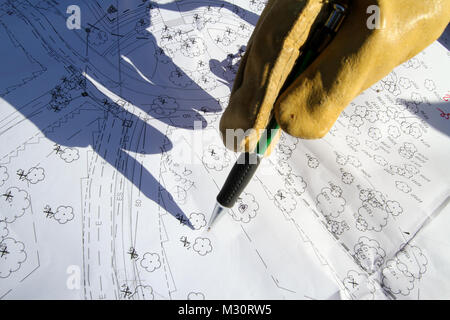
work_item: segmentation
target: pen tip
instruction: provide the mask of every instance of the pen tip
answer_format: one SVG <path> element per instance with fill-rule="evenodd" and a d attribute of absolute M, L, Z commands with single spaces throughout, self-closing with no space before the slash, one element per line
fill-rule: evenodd
<path fill-rule="evenodd" d="M 209 219 L 208 230 L 206 231 L 210 231 L 210 230 L 214 222 L 221 213 L 227 209 L 218 203 L 216 203 L 215 207 L 211 216 L 210 221 Z"/>

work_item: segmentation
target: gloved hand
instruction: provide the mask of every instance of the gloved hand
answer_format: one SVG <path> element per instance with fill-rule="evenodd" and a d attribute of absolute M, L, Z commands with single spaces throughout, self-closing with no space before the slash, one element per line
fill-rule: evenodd
<path fill-rule="evenodd" d="M 450 0 L 358 0 L 348 1 L 348 15 L 341 28 L 332 42 L 309 67 L 279 98 L 275 104 L 281 88 L 299 54 L 299 50 L 318 21 L 324 19 L 324 0 L 269 0 L 253 32 L 236 76 L 228 107 L 221 118 L 220 127 L 225 144 L 236 151 L 253 150 L 259 137 L 255 134 L 246 137 L 238 146 L 226 141 L 226 129 L 263 129 L 267 126 L 272 109 L 281 128 L 288 133 L 299 138 L 314 139 L 323 137 L 331 128 L 344 108 L 359 94 L 384 77 L 395 67 L 413 57 L 438 38 L 448 24 L 450 16 Z M 367 8 L 371 5 L 377 5 L 380 9 L 380 29 L 368 29 L 367 24 L 368 17 Z"/>

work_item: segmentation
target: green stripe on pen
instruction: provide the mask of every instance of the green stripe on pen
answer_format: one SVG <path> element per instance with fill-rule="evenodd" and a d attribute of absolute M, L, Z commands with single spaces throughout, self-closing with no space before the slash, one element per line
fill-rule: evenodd
<path fill-rule="evenodd" d="M 264 155 L 281 126 L 277 122 L 275 116 L 274 118 L 273 114 L 269 123 L 266 128 L 266 132 L 262 136 L 258 142 L 255 151 L 257 153 L 260 155 Z M 283 88 L 287 88 L 301 73 L 303 73 L 314 59 L 314 50 L 308 50 L 304 56 L 298 69 L 295 73 L 288 77 L 293 80 L 286 82 Z"/>

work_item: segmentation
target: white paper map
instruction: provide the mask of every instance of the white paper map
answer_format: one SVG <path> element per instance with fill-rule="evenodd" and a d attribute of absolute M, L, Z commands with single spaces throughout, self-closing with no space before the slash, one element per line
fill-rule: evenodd
<path fill-rule="evenodd" d="M 0 0 L 0 298 L 85 299 L 408 299 L 450 298 L 450 282 L 445 272 L 450 264 L 450 243 L 444 227 L 448 226 L 449 170 L 449 66 L 448 40 L 444 37 L 411 60 L 395 69 L 391 74 L 353 101 L 324 139 L 306 142 L 284 135 L 274 153 L 264 163 L 230 214 L 222 218 L 209 233 L 205 229 L 217 194 L 237 156 L 224 148 L 217 129 L 222 109 L 226 107 L 232 83 L 247 42 L 265 4 L 265 0 L 213 1 L 198 0 L 166 1 L 77 1 L 81 14 L 81 29 L 69 30 L 66 25 L 70 1 L 36 0 Z"/>

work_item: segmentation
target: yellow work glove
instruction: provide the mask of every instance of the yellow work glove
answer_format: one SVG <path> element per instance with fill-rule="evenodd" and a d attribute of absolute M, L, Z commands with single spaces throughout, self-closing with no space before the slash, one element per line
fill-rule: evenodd
<path fill-rule="evenodd" d="M 450 17 L 450 0 L 361 0 L 345 1 L 348 5 L 348 15 L 333 41 L 287 90 L 277 99 L 282 86 L 299 55 L 299 50 L 305 42 L 319 20 L 326 19 L 325 6 L 326 1 L 316 0 L 270 0 L 263 11 L 250 39 L 235 80 L 228 106 L 221 119 L 220 128 L 225 144 L 236 151 L 253 150 L 258 138 L 257 134 L 250 135 L 236 145 L 226 140 L 226 129 L 263 129 L 267 126 L 272 110 L 282 129 L 288 133 L 299 138 L 314 139 L 323 137 L 331 128 L 344 108 L 358 95 L 384 77 L 395 67 L 413 57 L 437 39 L 445 29 Z M 368 20 L 372 15 L 367 13 L 368 6 L 377 5 L 380 13 L 379 28 L 368 28 Z"/>

